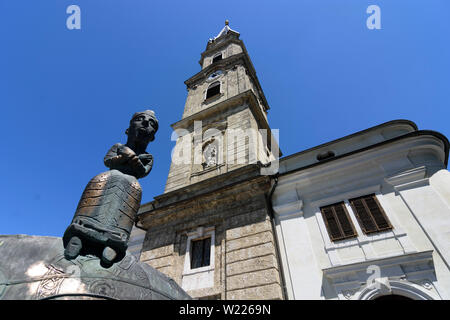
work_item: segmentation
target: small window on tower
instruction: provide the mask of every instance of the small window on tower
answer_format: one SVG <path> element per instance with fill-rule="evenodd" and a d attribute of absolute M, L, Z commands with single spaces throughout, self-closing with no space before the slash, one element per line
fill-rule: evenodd
<path fill-rule="evenodd" d="M 215 63 L 221 60 L 222 60 L 222 55 L 220 52 L 219 54 L 213 57 L 212 63 Z"/>
<path fill-rule="evenodd" d="M 199 268 L 202 267 L 210 265 L 210 257 L 211 241 L 211 237 L 209 237 L 204 239 L 191 241 L 191 269 Z"/>
<path fill-rule="evenodd" d="M 220 82 L 214 82 L 208 87 L 206 95 L 206 99 L 208 99 L 215 96 L 220 94 Z"/>

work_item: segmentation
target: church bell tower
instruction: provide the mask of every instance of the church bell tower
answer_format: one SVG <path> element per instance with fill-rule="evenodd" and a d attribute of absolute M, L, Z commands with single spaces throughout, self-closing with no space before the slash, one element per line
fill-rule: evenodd
<path fill-rule="evenodd" d="M 267 113 L 269 107 L 257 77 L 255 70 L 239 33 L 231 29 L 227 20 L 225 25 L 216 37 L 209 40 L 199 62 L 202 70 L 185 81 L 188 92 L 182 119 L 172 125 L 176 142 L 172 157 L 172 161 L 164 193 L 155 197 L 153 201 L 141 206 L 138 216 L 138 225 L 147 230 L 140 259 L 172 278 L 192 297 L 202 299 L 283 299 L 283 289 L 274 230 L 270 216 L 269 196 L 272 186 L 272 176 L 263 173 L 278 157 L 279 149 L 268 124 Z"/>
<path fill-rule="evenodd" d="M 201 71 L 185 81 L 188 93 L 182 119 L 171 125 L 178 137 L 165 190 L 167 192 L 222 174 L 243 166 L 254 163 L 267 163 L 278 156 L 278 146 L 272 136 L 267 119 L 267 112 L 269 107 L 259 82 L 254 68 L 244 44 L 238 32 L 231 29 L 227 20 L 224 27 L 217 36 L 209 40 L 206 47 L 200 58 Z"/>

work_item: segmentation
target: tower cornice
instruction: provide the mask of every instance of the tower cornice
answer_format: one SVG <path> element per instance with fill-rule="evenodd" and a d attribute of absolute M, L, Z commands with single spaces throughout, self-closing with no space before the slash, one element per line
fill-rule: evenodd
<path fill-rule="evenodd" d="M 233 97 L 213 105 L 172 124 L 170 125 L 174 130 L 182 128 L 187 128 L 193 125 L 193 121 L 200 120 L 207 118 L 213 114 L 217 114 L 230 107 L 236 106 L 244 103 L 248 103 L 249 107 L 255 115 L 261 127 L 266 129 L 270 129 L 269 125 L 260 108 L 258 107 L 257 98 L 253 91 L 249 89 Z"/>
<path fill-rule="evenodd" d="M 233 55 L 220 61 L 210 65 L 188 79 L 184 83 L 186 84 L 187 88 L 191 88 L 200 82 L 205 80 L 210 73 L 219 69 L 228 68 L 237 64 L 242 63 L 246 69 L 246 70 L 257 89 L 259 97 L 263 106 L 265 111 L 270 109 L 260 84 L 254 67 L 245 48 L 242 43 L 244 52 Z"/>
<path fill-rule="evenodd" d="M 267 120 L 258 104 L 257 98 L 253 91 L 249 89 L 231 98 L 213 105 L 170 125 L 174 130 L 179 129 L 186 129 L 194 125 L 194 121 L 206 119 L 212 115 L 219 114 L 225 110 L 225 109 L 240 105 L 246 102 L 259 125 L 260 128 L 268 130 L 272 142 L 269 146 L 270 149 L 277 148 L 279 152 L 279 156 L 282 157 L 282 152 L 272 134 L 272 132 Z"/>
<path fill-rule="evenodd" d="M 153 228 L 186 215 L 194 215 L 206 210 L 213 203 L 217 204 L 220 199 L 230 202 L 229 197 L 234 198 L 234 202 L 241 198 L 253 196 L 257 193 L 263 197 L 268 191 L 270 187 L 270 176 L 265 175 L 261 175 L 262 163 L 255 163 L 233 170 L 221 175 L 213 177 L 203 181 L 183 187 L 155 197 L 154 200 L 141 206 L 140 211 L 137 218 L 140 224 L 146 228 Z"/>

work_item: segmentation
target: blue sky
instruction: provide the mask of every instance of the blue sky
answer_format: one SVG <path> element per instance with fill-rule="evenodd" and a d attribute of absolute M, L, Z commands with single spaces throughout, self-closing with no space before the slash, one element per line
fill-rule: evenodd
<path fill-rule="evenodd" d="M 208 40 L 222 29 L 225 19 L 229 19 L 231 28 L 240 32 L 251 58 L 271 109 L 268 116 L 271 127 L 280 130 L 280 145 L 285 156 L 394 119 L 411 119 L 422 129 L 436 130 L 449 137 L 450 49 L 449 0 L 373 0 L 227 1 L 71 0 L 0 0 L 0 83 L 1 133 L 0 234 L 23 234 L 61 236 L 72 218 L 84 187 L 91 178 L 104 170 L 103 157 L 114 143 L 127 141 L 124 132 L 133 113 L 148 108 L 155 110 L 161 124 L 156 139 L 147 150 L 155 156 L 155 163 L 151 175 L 141 180 L 144 203 L 163 192 L 170 164 L 170 153 L 173 147 L 170 124 L 181 119 L 187 92 L 183 82 L 200 70 L 199 60 Z M 76 3 L 81 9 L 81 30 L 68 30 L 66 7 Z M 368 30 L 366 8 L 373 3 L 381 8 L 381 30 Z"/>

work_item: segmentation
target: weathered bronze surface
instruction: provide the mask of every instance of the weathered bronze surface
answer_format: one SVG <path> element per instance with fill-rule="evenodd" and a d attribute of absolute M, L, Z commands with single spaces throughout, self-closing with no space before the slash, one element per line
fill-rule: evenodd
<path fill-rule="evenodd" d="M 118 143 L 112 146 L 104 158 L 104 164 L 111 169 L 92 178 L 84 190 L 71 224 L 66 230 L 63 237 L 66 259 L 74 259 L 79 255 L 94 254 L 101 258 L 102 265 L 107 267 L 121 260 L 125 256 L 130 233 L 140 206 L 142 190 L 137 179 L 145 177 L 151 171 L 153 163 L 153 156 L 146 152 L 147 144 L 154 140 L 154 136 L 158 128 L 158 122 L 153 111 L 148 110 L 134 114 L 126 131 L 128 137 L 126 145 Z"/>
<path fill-rule="evenodd" d="M 143 262 L 138 261 L 135 257 L 128 252 L 120 262 L 114 263 L 110 268 L 103 268 L 98 257 L 91 255 L 82 255 L 70 260 L 65 259 L 63 244 L 60 238 L 54 237 L 19 235 L 0 235 L 0 300 L 63 300 L 84 299 L 153 300 L 182 300 L 190 298 L 175 281 Z"/>

